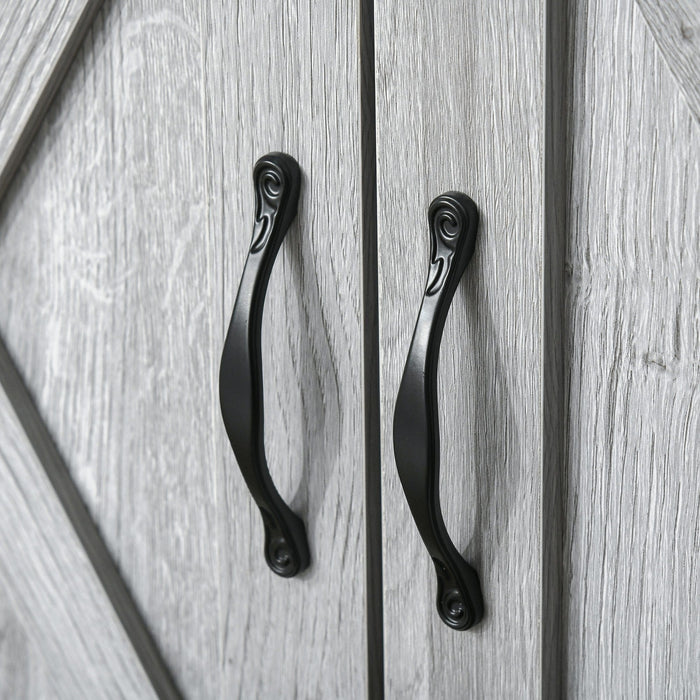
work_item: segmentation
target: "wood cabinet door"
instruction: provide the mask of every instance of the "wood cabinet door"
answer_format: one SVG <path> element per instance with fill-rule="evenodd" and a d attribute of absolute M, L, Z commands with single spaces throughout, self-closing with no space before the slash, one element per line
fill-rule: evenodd
<path fill-rule="evenodd" d="M 418 4 L 387 2 L 376 5 L 379 304 L 382 428 L 385 687 L 390 698 L 536 697 L 540 691 L 542 592 L 542 346 L 544 218 L 542 154 L 544 149 L 544 3 L 539 0 L 486 3 L 455 3 L 447 1 Z M 438 393 L 441 446 L 440 498 L 446 525 L 457 548 L 478 571 L 485 599 L 485 619 L 468 632 L 449 629 L 436 614 L 436 573 L 412 520 L 396 470 L 392 442 L 393 409 L 429 267 L 428 207 L 434 198 L 450 189 L 464 192 L 476 202 L 481 216 L 475 254 L 454 297 L 443 334 L 438 375 Z"/>
<path fill-rule="evenodd" d="M 700 179 L 700 10 L 689 0 L 521 0 L 412 3 L 364 0 L 253 2 L 133 0 L 127 3 L 69 0 L 33 4 L 10 0 L 0 26 L 0 583 L 0 695 L 31 697 L 359 698 L 694 697 L 700 689 L 700 617 L 697 575 L 699 516 Z M 469 194 L 481 212 L 475 250 L 450 307 L 441 345 L 437 387 L 441 450 L 440 501 L 451 539 L 480 576 L 485 618 L 468 632 L 449 629 L 437 615 L 435 571 L 410 514 L 396 468 L 392 436 L 394 406 L 431 259 L 427 215 L 431 200 L 450 189 Z M 236 465 L 220 417 L 217 392 L 220 353 L 251 236 L 254 208 L 252 165 L 271 150 L 290 153 L 302 167 L 301 207 L 272 270 L 262 329 L 266 451 L 274 483 L 306 524 L 313 565 L 296 579 L 278 579 L 264 565 L 262 521 Z"/>
<path fill-rule="evenodd" d="M 697 578 L 700 439 L 697 360 L 700 337 L 699 91 L 697 35 L 700 19 L 696 3 L 673 0 L 450 2 L 414 4 L 391 1 L 376 5 L 379 316 L 381 387 L 385 690 L 390 698 L 539 697 L 693 697 L 700 691 L 700 616 Z M 486 610 L 483 621 L 468 632 L 455 632 L 441 622 L 435 608 L 435 571 L 411 518 L 396 470 L 392 440 L 392 413 L 430 261 L 427 214 L 431 199 L 448 190 L 460 190 L 475 199 L 481 218 L 475 253 L 454 298 L 442 340 L 438 380 L 442 464 L 440 494 L 447 527 L 455 543 L 480 574 Z"/>
<path fill-rule="evenodd" d="M 18 172 L 3 193 L 0 232 L 0 333 L 28 388 L 180 691 L 187 697 L 362 697 L 367 685 L 361 277 L 361 160 L 358 2 L 267 3 L 135 0 L 106 4 L 95 19 Z M 313 564 L 305 574 L 287 581 L 272 574 L 264 561 L 262 521 L 240 475 L 220 418 L 217 381 L 220 353 L 251 236 L 254 213 L 252 167 L 258 156 L 282 150 L 298 160 L 303 174 L 299 212 L 277 258 L 268 289 L 262 330 L 267 456 L 275 485 L 306 522 Z M 25 627 L 28 643 L 3 652 L 6 666 L 27 668 L 26 654 L 37 651 L 51 696 L 88 697 L 135 696 L 144 671 L 133 670 L 133 685 L 91 678 L 91 640 L 108 622 L 95 613 L 111 602 L 100 596 L 97 603 L 66 607 L 61 622 L 88 640 L 71 654 L 59 654 L 62 630 L 40 616 Z M 33 509 L 7 511 L 2 520 L 2 584 L 13 601 L 27 600 L 26 581 L 34 581 L 36 598 L 60 593 L 27 569 L 41 552 L 9 546 Z M 24 3 L 12 1 L 6 27 L 20 47 L 66 29 L 89 3 L 54 3 L 54 13 L 24 13 Z M 17 404 L 4 380 L 8 416 L 1 462 L 15 499 L 22 485 L 11 477 L 38 459 L 9 406 Z M 41 108 L 44 92 L 26 88 L 22 114 Z M 40 49 L 57 63 L 78 40 Z M 16 143 L 29 140 L 14 136 L 4 152 L 3 172 Z M 66 564 L 63 595 L 71 596 L 71 571 Z M 24 449 L 5 450 L 11 430 Z M 27 82 L 33 76 L 18 67 L 13 79 Z M 36 531 L 53 525 L 34 513 Z M 81 561 L 81 543 L 76 539 L 70 555 Z M 50 500 L 50 485 L 32 486 Z"/>

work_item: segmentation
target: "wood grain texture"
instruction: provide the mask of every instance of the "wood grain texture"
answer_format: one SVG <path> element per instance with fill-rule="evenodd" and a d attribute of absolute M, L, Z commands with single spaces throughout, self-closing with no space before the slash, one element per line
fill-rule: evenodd
<path fill-rule="evenodd" d="M 246 0 L 231 13 L 227 2 L 209 2 L 201 29 L 206 37 L 205 74 L 207 230 L 223 262 L 210 292 L 223 302 L 217 322 L 217 352 L 229 318 L 250 239 L 253 214 L 251 167 L 257 157 L 272 150 L 286 151 L 300 162 L 303 178 L 299 214 L 278 256 L 267 293 L 263 333 L 267 457 L 273 477 L 282 495 L 304 518 L 310 538 L 312 568 L 296 580 L 283 581 L 270 574 L 262 558 L 262 524 L 245 487 L 216 415 L 214 420 L 220 480 L 219 615 L 222 621 L 222 683 L 229 697 L 360 697 L 366 693 L 365 542 L 361 272 L 362 255 L 359 3 L 348 0 L 315 0 L 303 6 L 291 1 L 270 5 Z"/>
<path fill-rule="evenodd" d="M 102 4 L 102 0 L 5 0 L 0 15 L 0 199 L 2 198 L 34 135 L 93 18 Z"/>
<path fill-rule="evenodd" d="M 418 4 L 380 2 L 375 11 L 377 75 L 378 219 L 383 478 L 385 686 L 388 698 L 536 697 L 541 685 L 542 439 L 542 328 L 544 57 L 544 2 L 453 3 L 446 1 Z M 482 213 L 476 251 L 454 300 L 443 335 L 438 387 L 442 450 L 441 497 L 446 523 L 456 544 L 480 572 L 486 607 L 485 620 L 470 632 L 453 632 L 439 620 L 435 606 L 435 573 L 411 518 L 398 478 L 392 449 L 392 419 L 395 399 L 428 270 L 427 208 L 434 197 L 450 188 L 463 191 L 474 199 Z"/>
<path fill-rule="evenodd" d="M 26 636 L 20 635 L 18 641 L 35 654 L 37 649 L 45 662 L 35 670 L 16 666 L 21 662 L 20 649 L 13 650 L 13 662 L 7 670 L 12 676 L 2 681 L 15 697 L 40 691 L 43 673 L 50 675 L 51 696 L 63 698 L 155 697 L 152 687 L 71 524 L 4 388 L 0 386 L 0 580 L 2 587 L 9 595 L 8 603 Z M 12 626 L 10 634 L 17 637 L 17 627 Z M 36 673 L 38 688 L 30 679 Z"/>
<path fill-rule="evenodd" d="M 43 658 L 27 633 L 10 601 L 10 595 L 3 586 L 0 592 L 0 698 L 18 700 L 43 700 L 51 697 L 51 681 Z"/>
<path fill-rule="evenodd" d="M 0 328 L 83 495 L 185 695 L 214 697 L 219 679 L 203 660 L 218 659 L 217 577 L 216 501 L 213 368 L 216 344 L 211 318 L 217 309 L 206 291 L 206 282 L 215 276 L 205 233 L 199 3 L 142 2 L 109 4 L 96 20 L 7 197 L 0 218 L 0 286 L 4 300 Z"/>
<path fill-rule="evenodd" d="M 0 213 L 0 326 L 92 511 L 186 696 L 195 697 L 351 697 L 363 694 L 366 682 L 364 476 L 361 304 L 361 216 L 358 9 L 352 2 L 283 3 L 273 12 L 250 1 L 233 9 L 224 2 L 140 0 L 128 4 L 110 3 L 97 20 Z M 313 567 L 297 581 L 275 577 L 264 564 L 262 522 L 240 475 L 222 426 L 217 395 L 219 357 L 253 226 L 252 166 L 257 156 L 280 149 L 296 157 L 305 173 L 299 215 L 279 254 L 268 292 L 263 328 L 267 456 L 279 491 L 307 521 Z"/>
<path fill-rule="evenodd" d="M 571 134 L 574 156 L 570 190 L 570 246 L 568 254 L 568 346 L 570 385 L 565 593 L 568 610 L 566 622 L 566 687 L 571 697 L 696 697 L 700 688 L 700 595 L 698 577 L 700 521 L 700 408 L 698 348 L 700 344 L 700 127 L 672 75 L 638 7 L 631 1 L 586 0 L 573 7 L 574 45 Z"/>
<path fill-rule="evenodd" d="M 690 111 L 700 123 L 700 4 L 695 0 L 636 0 L 665 61 L 687 101 Z"/>
<path fill-rule="evenodd" d="M 143 668 L 159 697 L 177 700 L 181 695 L 166 664 L 135 603 L 81 495 L 38 410 L 36 405 L 4 343 L 0 337 L 0 382 L 16 414 L 25 433 L 25 440 L 32 448 L 45 474 L 93 569 Z"/>

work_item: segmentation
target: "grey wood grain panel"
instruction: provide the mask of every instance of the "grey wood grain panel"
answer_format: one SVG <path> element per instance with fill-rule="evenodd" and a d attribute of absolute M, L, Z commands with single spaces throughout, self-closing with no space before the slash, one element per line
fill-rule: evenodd
<path fill-rule="evenodd" d="M 223 257 L 223 266 L 212 283 L 212 293 L 221 298 L 214 354 L 218 354 L 249 245 L 254 207 L 250 169 L 258 156 L 277 149 L 292 154 L 300 164 L 304 175 L 298 218 L 279 252 L 267 294 L 263 331 L 266 428 L 265 442 L 270 469 L 281 494 L 303 515 L 308 530 L 313 567 L 297 580 L 281 580 L 270 574 L 262 558 L 262 528 L 216 415 L 214 421 L 221 496 L 219 565 L 222 573 L 218 604 L 222 623 L 222 681 L 230 697 L 360 697 L 366 693 L 365 544 L 362 330 L 362 186 L 359 36 L 360 3 L 347 0 L 278 3 L 272 12 L 268 4 L 245 0 L 232 13 L 227 2 L 208 2 L 202 29 L 206 36 L 205 75 L 207 229 Z"/>
<path fill-rule="evenodd" d="M 128 582 L 185 694 L 194 697 L 351 697 L 363 694 L 366 684 L 364 478 L 361 294 L 361 211 L 358 8 L 347 0 L 282 5 L 277 13 L 259 5 L 141 0 L 129 4 L 113 3 L 98 18 L 0 214 L 0 326 Z M 298 223 L 286 239 L 271 278 L 263 327 L 267 456 L 275 483 L 307 522 L 313 567 L 299 580 L 281 580 L 264 565 L 262 523 L 234 461 L 219 414 L 217 384 L 220 351 L 251 234 L 253 215 L 252 167 L 256 157 L 275 149 L 288 151 L 300 161 L 304 179 Z"/>
<path fill-rule="evenodd" d="M 0 15 L 0 200 L 24 155 L 86 31 L 99 8 L 103 0 L 5 0 Z"/>
<path fill-rule="evenodd" d="M 167 666 L 134 601 L 119 572 L 118 568 L 85 504 L 55 443 L 38 411 L 37 407 L 1 337 L 0 340 L 0 382 L 25 432 L 26 442 L 31 445 L 83 549 L 95 572 L 112 607 L 123 627 L 143 668 L 159 697 L 176 699 L 180 697 L 180 693 Z"/>
<path fill-rule="evenodd" d="M 18 618 L 17 612 L 11 604 L 9 594 L 3 587 L 0 591 L 0 698 L 11 700 L 37 700 L 51 697 L 50 691 L 51 683 L 44 660 Z"/>
<path fill-rule="evenodd" d="M 9 668 L 12 677 L 3 681 L 15 692 L 28 693 L 33 682 L 27 676 L 50 674 L 51 696 L 68 698 L 155 697 L 152 687 L 100 583 L 81 543 L 75 533 L 4 389 L 0 387 L 0 565 L 0 582 L 9 595 L 9 604 L 27 635 L 24 640 L 28 640 L 44 659 L 44 665 L 36 669 Z"/>
<path fill-rule="evenodd" d="M 379 3 L 375 10 L 377 73 L 378 225 L 383 481 L 385 687 L 389 698 L 535 697 L 540 693 L 541 675 L 542 361 L 542 272 L 544 211 L 542 161 L 544 156 L 544 1 Z M 435 607 L 435 573 L 412 521 L 396 472 L 391 433 L 394 403 L 428 270 L 427 209 L 432 198 L 449 189 L 463 190 L 475 200 L 482 214 L 476 253 L 457 292 L 444 332 L 439 371 L 439 395 L 442 444 L 441 497 L 446 523 L 456 543 L 481 574 L 487 617 L 473 631 L 456 633 L 440 622 Z"/>
<path fill-rule="evenodd" d="M 700 688 L 700 593 L 698 586 L 700 515 L 700 408 L 698 348 L 700 344 L 700 168 L 700 133 L 698 123 L 675 81 L 638 7 L 631 1 L 586 0 L 574 8 L 575 41 L 572 94 L 572 139 L 574 156 L 570 190 L 570 248 L 568 254 L 568 345 L 570 384 L 565 592 L 568 610 L 566 622 L 566 685 L 571 697 L 696 697 Z"/>
<path fill-rule="evenodd" d="M 697 0 L 636 0 L 666 62 L 678 85 L 685 96 L 691 111 L 700 122 L 700 6 Z"/>
<path fill-rule="evenodd" d="M 0 327 L 95 519 L 185 695 L 211 698 L 219 693 L 220 639 L 217 603 L 219 550 L 229 545 L 217 535 L 219 453 L 215 450 L 218 412 L 213 379 L 220 338 L 220 293 L 207 286 L 222 275 L 206 233 L 199 2 L 144 1 L 110 4 L 95 23 L 6 198 L 0 217 Z"/>

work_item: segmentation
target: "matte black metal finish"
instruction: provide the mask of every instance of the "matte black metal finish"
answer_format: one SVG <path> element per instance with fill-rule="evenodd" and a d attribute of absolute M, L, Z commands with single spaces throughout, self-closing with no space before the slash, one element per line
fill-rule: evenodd
<path fill-rule="evenodd" d="M 241 279 L 222 355 L 219 379 L 220 402 L 224 422 L 231 445 L 248 488 L 262 514 L 265 532 L 264 556 L 271 570 L 282 577 L 294 576 L 309 566 L 310 558 L 305 528 L 301 519 L 290 510 L 277 491 L 270 477 L 264 449 L 263 385 L 261 351 L 261 326 L 266 290 L 275 258 L 286 233 L 296 215 L 301 181 L 299 165 L 291 156 L 281 153 L 271 153 L 259 159 L 253 170 L 256 204 L 252 241 Z"/>
<path fill-rule="evenodd" d="M 430 206 L 428 215 L 431 240 L 430 265 L 426 287 L 396 402 L 393 431 L 395 457 L 401 482 L 416 525 L 433 561 L 437 576 L 437 607 L 441 620 L 455 630 L 465 630 L 480 621 L 483 615 L 483 601 L 477 573 L 461 556 L 451 541 L 444 524 L 439 497 L 440 443 L 437 398 L 437 371 L 441 338 L 448 310 L 460 279 L 474 252 L 478 220 L 478 211 L 473 201 L 463 193 L 449 192 L 436 198 Z"/>

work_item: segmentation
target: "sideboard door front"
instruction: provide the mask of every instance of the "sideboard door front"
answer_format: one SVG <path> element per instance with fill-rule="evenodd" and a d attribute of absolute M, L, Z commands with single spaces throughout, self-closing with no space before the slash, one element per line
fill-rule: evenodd
<path fill-rule="evenodd" d="M 367 684 L 361 277 L 361 211 L 358 3 L 347 0 L 273 3 L 184 0 L 138 0 L 104 4 L 3 200 L 0 218 L 0 331 L 183 694 L 191 698 L 314 697 L 362 697 Z M 252 169 L 258 157 L 273 151 L 287 152 L 300 163 L 302 178 L 299 213 L 279 252 L 267 292 L 262 331 L 266 453 L 272 477 L 282 496 L 306 522 L 312 565 L 301 576 L 286 580 L 271 573 L 264 560 L 262 519 L 244 483 L 225 433 L 219 406 L 218 375 L 221 350 L 251 238 L 255 211 Z"/>

